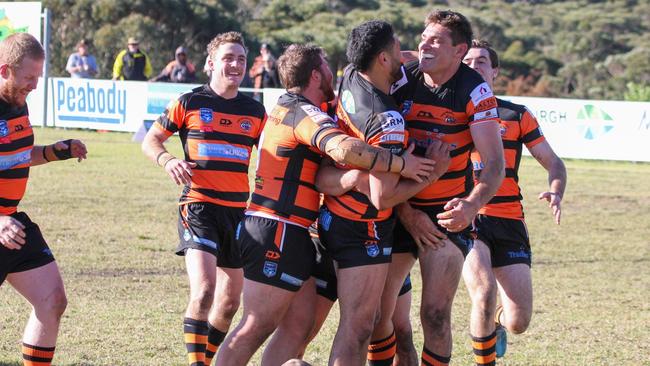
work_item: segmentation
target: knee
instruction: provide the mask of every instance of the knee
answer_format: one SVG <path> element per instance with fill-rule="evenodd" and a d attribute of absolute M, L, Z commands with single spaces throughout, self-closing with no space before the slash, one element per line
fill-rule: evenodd
<path fill-rule="evenodd" d="M 54 319 L 59 320 L 65 311 L 67 307 L 68 303 L 67 297 L 63 288 L 58 288 L 47 297 L 46 297 L 44 301 L 34 306 L 36 312 L 45 314 L 49 317 Z"/>
<path fill-rule="evenodd" d="M 445 336 L 450 329 L 450 311 L 444 309 L 431 306 L 428 306 L 422 309 L 421 316 L 422 325 L 427 329 L 429 333 L 433 335 L 438 337 Z"/>
<path fill-rule="evenodd" d="M 213 302 L 214 298 L 214 286 L 204 285 L 198 289 L 192 292 L 190 300 L 190 306 L 202 312 L 207 312 L 210 308 Z"/>
<path fill-rule="evenodd" d="M 219 302 L 217 310 L 224 319 L 232 320 L 238 310 L 240 306 L 240 301 L 239 297 L 233 297 L 227 296 L 222 298 Z"/>
<path fill-rule="evenodd" d="M 358 314 L 355 316 L 354 320 L 350 320 L 348 323 L 349 331 L 352 336 L 350 340 L 351 342 L 355 342 L 359 344 L 362 344 L 369 340 L 376 325 L 378 325 L 381 319 L 378 311 L 374 313 L 369 313 L 364 315 Z"/>
<path fill-rule="evenodd" d="M 530 323 L 531 317 L 527 314 L 515 314 L 512 317 L 508 316 L 506 325 L 504 324 L 508 330 L 514 334 L 519 334 L 524 333 L 527 329 Z"/>

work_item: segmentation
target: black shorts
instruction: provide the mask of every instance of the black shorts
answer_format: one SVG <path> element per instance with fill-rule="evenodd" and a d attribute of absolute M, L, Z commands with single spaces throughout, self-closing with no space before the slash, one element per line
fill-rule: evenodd
<path fill-rule="evenodd" d="M 2 284 L 8 274 L 30 270 L 36 268 L 41 267 L 54 261 L 54 257 L 44 238 L 37 224 L 31 221 L 27 214 L 20 212 L 9 215 L 25 225 L 24 232 L 26 234 L 25 243 L 20 250 L 9 249 L 0 244 L 0 284 Z"/>
<path fill-rule="evenodd" d="M 327 208 L 322 207 L 318 223 L 319 237 L 323 245 L 337 263 L 338 268 L 346 268 L 378 264 L 390 263 L 392 256 L 393 232 L 395 221 L 394 217 L 381 221 L 356 221 L 340 217 L 330 212 Z"/>
<path fill-rule="evenodd" d="M 315 263 L 316 251 L 306 228 L 271 219 L 254 216 L 246 216 L 237 230 L 237 237 L 241 250 L 245 278 L 254 281 L 295 292 L 299 290 L 303 283 L 311 276 Z"/>
<path fill-rule="evenodd" d="M 491 255 L 492 267 L 500 267 L 522 263 L 531 266 L 532 254 L 527 230 L 524 220 L 512 219 L 483 215 L 478 215 L 474 221 L 475 230 L 478 238 L 486 244 L 490 250 Z"/>
<path fill-rule="evenodd" d="M 473 229 L 471 225 L 459 232 L 450 232 L 438 224 L 437 214 L 444 212 L 444 205 L 426 206 L 418 206 L 412 205 L 413 209 L 418 209 L 426 213 L 439 230 L 445 234 L 455 245 L 462 253 L 465 258 L 473 246 L 473 240 L 474 236 Z M 414 240 L 398 219 L 397 222 L 394 233 L 395 239 L 395 244 L 396 252 L 407 252 L 415 250 L 417 253 L 417 246 Z"/>
<path fill-rule="evenodd" d="M 405 280 L 402 286 L 398 295 L 399 296 L 401 296 L 407 293 L 412 290 L 412 286 L 410 272 L 405 279 Z"/>
<path fill-rule="evenodd" d="M 191 248 L 208 252 L 216 256 L 217 260 L 217 266 L 227 268 L 242 268 L 240 251 L 235 236 L 235 230 L 244 217 L 244 208 L 228 207 L 205 202 L 191 203 L 179 206 L 178 230 L 180 242 L 176 250 L 176 255 L 184 255 L 187 250 Z"/>

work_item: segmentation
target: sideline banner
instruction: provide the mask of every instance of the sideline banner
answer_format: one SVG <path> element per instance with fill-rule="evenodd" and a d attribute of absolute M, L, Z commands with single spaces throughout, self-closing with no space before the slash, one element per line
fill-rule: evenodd
<path fill-rule="evenodd" d="M 639 161 L 650 162 L 650 102 L 634 102 L 544 98 L 499 96 L 500 98 L 524 105 L 530 109 L 536 117 L 545 136 L 559 157 L 568 158 Z"/>

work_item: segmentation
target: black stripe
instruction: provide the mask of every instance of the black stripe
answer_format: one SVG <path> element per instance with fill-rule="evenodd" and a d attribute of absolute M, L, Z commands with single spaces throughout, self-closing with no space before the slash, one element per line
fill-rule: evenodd
<path fill-rule="evenodd" d="M 25 137 L 9 142 L 11 143 L 4 144 L 0 144 L 0 152 L 10 152 L 23 148 L 28 147 L 33 145 L 34 141 L 34 135 L 30 135 Z"/>
<path fill-rule="evenodd" d="M 516 181 L 518 177 L 517 174 L 517 173 L 514 169 L 510 168 L 506 168 L 505 171 L 505 177 L 508 178 L 515 178 Z"/>
<path fill-rule="evenodd" d="M 464 169 L 456 171 L 447 172 L 441 176 L 438 180 L 447 180 L 460 178 L 464 177 L 467 179 L 472 179 L 472 164 L 470 160 L 469 159 L 466 166 Z"/>
<path fill-rule="evenodd" d="M 395 341 L 392 342 L 388 344 L 383 347 L 374 349 L 369 351 L 368 353 L 379 353 L 388 350 L 396 345 Z M 376 342 L 379 343 L 381 342 Z"/>
<path fill-rule="evenodd" d="M 311 161 L 315 163 L 320 164 L 323 156 L 309 149 L 304 149 L 303 155 L 304 159 Z M 290 148 L 278 146 L 276 150 L 276 155 L 282 157 L 286 157 L 291 158 L 293 155 L 296 148 Z"/>
<path fill-rule="evenodd" d="M 255 139 L 249 136 L 237 134 L 232 134 L 221 132 L 216 131 L 208 132 L 204 132 L 197 130 L 189 130 L 186 135 L 188 139 L 197 140 L 221 140 L 230 143 L 248 146 L 253 146 L 255 142 Z"/>
<path fill-rule="evenodd" d="M 177 132 L 179 129 L 177 125 L 170 120 L 165 111 L 165 113 L 161 114 L 156 120 L 157 124 L 158 123 L 166 130 L 173 133 Z"/>
<path fill-rule="evenodd" d="M 28 348 L 35 349 L 33 350 L 47 351 L 51 352 L 55 351 L 55 347 L 46 347 L 31 345 L 26 343 L 22 343 L 22 345 Z M 23 214 L 24 216 L 24 213 L 20 213 Z"/>
<path fill-rule="evenodd" d="M 416 205 L 420 204 L 424 205 L 436 202 L 447 202 L 455 198 L 459 198 L 468 195 L 471 190 L 466 187 L 466 191 L 453 196 L 444 197 L 429 199 L 424 199 L 413 197 L 408 201 Z"/>
<path fill-rule="evenodd" d="M 28 115 L 27 105 L 20 107 L 9 106 L 9 105 L 1 101 L 0 110 L 0 119 L 8 121 Z"/>
<path fill-rule="evenodd" d="M 527 143 L 531 142 L 538 138 L 542 136 L 539 128 L 535 128 L 535 129 L 525 135 L 521 138 L 522 142 Z"/>
<path fill-rule="evenodd" d="M 0 179 L 15 179 L 28 178 L 30 168 L 28 167 L 24 167 L 26 168 L 19 168 L 11 169 L 0 171 Z"/>
<path fill-rule="evenodd" d="M 281 216 L 288 218 L 293 214 L 310 220 L 314 220 L 318 217 L 319 211 L 314 211 L 294 205 L 290 207 L 291 212 L 284 211 L 285 207 L 285 204 L 279 202 L 269 198 L 253 193 L 251 198 L 251 202 L 257 205 L 268 208 L 275 211 Z"/>
<path fill-rule="evenodd" d="M 295 183 L 299 184 L 299 185 L 307 187 L 313 190 L 317 190 L 316 185 L 302 180 L 294 181 L 296 180 L 292 180 L 287 182 Z M 283 178 L 275 177 L 274 180 L 285 182 L 285 179 Z"/>
<path fill-rule="evenodd" d="M 407 128 L 410 129 L 412 128 L 429 132 L 443 133 L 447 135 L 452 134 L 456 134 L 465 131 L 469 129 L 469 125 L 465 124 L 455 125 L 445 125 L 433 122 L 429 122 L 417 120 L 407 120 Z"/>
<path fill-rule="evenodd" d="M 488 356 L 496 352 L 496 350 L 495 345 L 487 349 L 481 350 L 474 348 L 473 351 L 475 355 L 480 356 Z"/>
<path fill-rule="evenodd" d="M 29 361 L 35 362 L 39 362 L 48 363 L 52 361 L 52 358 L 44 357 L 40 357 L 32 356 L 25 354 L 23 354 L 23 359 Z"/>
<path fill-rule="evenodd" d="M 20 199 L 16 200 L 8 199 L 0 197 L 0 206 L 7 207 L 17 207 L 20 201 Z"/>
<path fill-rule="evenodd" d="M 521 201 L 524 198 L 520 195 L 518 196 L 496 196 L 491 199 L 488 203 L 489 204 L 508 203 Z"/>
<path fill-rule="evenodd" d="M 188 353 L 205 353 L 206 349 L 206 345 L 204 344 L 186 343 L 186 349 Z"/>
<path fill-rule="evenodd" d="M 455 149 L 450 152 L 450 156 L 453 158 L 454 157 L 470 151 L 473 149 L 474 145 L 473 143 L 469 143 L 469 144 L 463 146 Z"/>
<path fill-rule="evenodd" d="M 210 189 L 202 188 L 195 188 L 191 189 L 206 196 L 217 199 L 235 202 L 246 202 L 249 197 L 249 192 L 222 192 Z"/>
<path fill-rule="evenodd" d="M 204 170 L 219 171 L 227 172 L 248 173 L 249 167 L 247 163 L 243 162 L 242 163 L 236 162 L 221 161 L 211 160 L 194 160 L 200 170 Z"/>
<path fill-rule="evenodd" d="M 333 197 L 335 201 L 339 203 L 341 206 L 350 211 L 360 216 L 364 215 L 363 214 L 353 209 L 347 205 L 337 197 Z"/>
<path fill-rule="evenodd" d="M 521 143 L 520 141 L 506 140 L 502 140 L 504 148 L 505 149 L 517 149 L 521 147 Z"/>

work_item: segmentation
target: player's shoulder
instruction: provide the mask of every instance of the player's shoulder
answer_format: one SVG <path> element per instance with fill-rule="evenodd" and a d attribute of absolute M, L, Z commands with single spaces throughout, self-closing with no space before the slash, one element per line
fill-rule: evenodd
<path fill-rule="evenodd" d="M 251 97 L 243 93 L 239 92 L 237 96 L 233 101 L 235 103 L 245 112 L 245 114 L 262 118 L 266 112 L 263 104 Z"/>
<path fill-rule="evenodd" d="M 510 101 L 499 98 L 497 98 L 498 111 L 499 115 L 502 120 L 515 121 L 521 121 L 522 116 L 529 111 L 526 106 L 519 104 L 514 103 Z"/>

